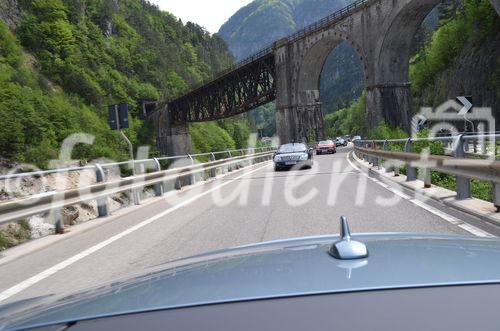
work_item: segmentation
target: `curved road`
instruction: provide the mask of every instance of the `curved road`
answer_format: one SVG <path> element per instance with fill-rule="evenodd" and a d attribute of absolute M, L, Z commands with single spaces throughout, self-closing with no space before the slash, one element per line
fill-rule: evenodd
<path fill-rule="evenodd" d="M 66 293 L 102 283 L 176 259 L 214 250 L 259 242 L 297 237 L 338 233 L 340 215 L 347 215 L 353 232 L 420 232 L 473 235 L 466 227 L 460 227 L 452 220 L 464 221 L 495 235 L 500 234 L 497 228 L 430 201 L 427 209 L 417 205 L 408 198 L 408 192 L 398 192 L 360 173 L 350 158 L 350 149 L 345 148 L 336 155 L 316 156 L 314 169 L 275 173 L 271 163 L 259 164 L 203 184 L 178 192 L 173 192 L 142 206 L 126 209 L 106 220 L 96 220 L 100 226 L 81 225 L 74 228 L 64 237 L 44 239 L 16 248 L 16 254 L 37 245 L 40 248 L 8 261 L 9 251 L 0 262 L 0 299 L 3 303 L 50 293 Z"/>

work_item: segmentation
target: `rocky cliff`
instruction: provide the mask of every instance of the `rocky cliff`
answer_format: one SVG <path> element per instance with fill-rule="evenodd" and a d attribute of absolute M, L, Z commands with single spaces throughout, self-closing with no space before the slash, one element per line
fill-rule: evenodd
<path fill-rule="evenodd" d="M 448 99 L 452 99 L 460 95 L 473 96 L 473 102 L 475 107 L 491 107 L 497 121 L 496 126 L 498 131 L 500 128 L 500 34 L 492 34 L 483 41 L 479 42 L 469 42 L 460 55 L 455 65 L 444 72 L 439 76 L 434 92 L 429 91 L 428 93 L 434 96 L 433 103 L 437 105 Z"/>

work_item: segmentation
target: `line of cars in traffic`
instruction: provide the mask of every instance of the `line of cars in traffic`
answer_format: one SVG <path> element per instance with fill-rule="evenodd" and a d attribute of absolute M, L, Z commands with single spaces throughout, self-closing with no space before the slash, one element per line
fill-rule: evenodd
<path fill-rule="evenodd" d="M 355 136 L 352 140 L 350 136 L 346 136 L 344 137 L 337 137 L 335 141 L 329 139 L 321 141 L 317 144 L 315 149 L 309 147 L 304 143 L 289 143 L 280 146 L 276 152 L 273 158 L 275 171 L 279 171 L 287 169 L 296 168 L 302 169 L 305 168 L 311 168 L 313 164 L 314 149 L 316 151 L 316 155 L 329 154 L 335 154 L 337 151 L 337 147 L 343 147 L 347 146 L 349 142 L 362 138 L 359 136 Z"/>

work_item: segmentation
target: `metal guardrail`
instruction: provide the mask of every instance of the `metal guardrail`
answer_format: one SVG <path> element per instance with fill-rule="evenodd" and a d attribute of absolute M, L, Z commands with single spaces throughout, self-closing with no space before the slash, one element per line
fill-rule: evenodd
<path fill-rule="evenodd" d="M 142 165 L 150 163 L 151 164 L 156 164 L 156 161 L 174 161 L 184 159 L 194 159 L 198 157 L 209 157 L 220 155 L 231 157 L 235 155 L 243 155 L 254 154 L 252 153 L 272 150 L 272 147 L 262 147 L 258 148 L 253 148 L 234 150 L 228 150 L 215 152 L 196 154 L 191 154 L 175 156 L 164 156 L 155 158 L 129 161 L 104 163 L 100 164 L 95 164 L 79 167 L 73 167 L 54 169 L 31 172 L 27 172 L 3 175 L 0 175 L 0 181 L 2 181 L 19 178 L 44 176 L 54 174 L 75 172 L 87 170 L 95 170 L 98 168 L 106 169 L 119 166 Z"/>
<path fill-rule="evenodd" d="M 500 213 L 500 162 L 496 157 L 497 148 L 495 143 L 500 137 L 498 133 L 481 135 L 465 135 L 428 138 L 417 138 L 382 140 L 361 140 L 355 141 L 355 151 L 357 156 L 371 163 L 376 167 L 382 166 L 388 160 L 401 162 L 401 165 L 406 165 L 407 181 L 413 181 L 417 180 L 418 169 L 421 169 L 425 188 L 431 188 L 431 171 L 437 171 L 456 176 L 456 192 L 458 201 L 472 198 L 471 185 L 471 179 L 482 180 L 492 182 L 494 190 L 494 204 Z M 414 144 L 420 142 L 442 142 L 443 148 L 452 150 L 454 156 L 436 155 L 429 155 L 414 153 Z M 481 151 L 490 153 L 480 158 L 474 153 L 467 152 L 476 145 L 481 145 Z M 387 171 L 394 171 L 395 176 L 399 176 L 399 166 L 390 161 Z M 390 144 L 404 144 L 403 151 L 390 151 Z M 490 145 L 486 140 L 490 138 Z M 491 150 L 488 151 L 488 145 Z"/>
<path fill-rule="evenodd" d="M 60 191 L 53 191 L 36 195 L 21 199 L 11 200 L 0 203 L 0 224 L 22 220 L 28 217 L 49 212 L 54 215 L 56 227 L 62 229 L 61 208 L 94 200 L 96 200 L 98 207 L 98 217 L 109 216 L 108 197 L 121 192 L 138 190 L 150 186 L 154 186 L 155 196 L 159 197 L 163 195 L 165 189 L 164 184 L 168 182 L 175 182 L 175 188 L 179 189 L 184 185 L 191 185 L 195 183 L 197 174 L 206 174 L 210 178 L 216 177 L 217 169 L 221 168 L 223 173 L 240 168 L 246 165 L 268 160 L 274 153 L 274 149 L 266 147 L 264 148 L 217 152 L 185 156 L 167 157 L 134 161 L 141 164 L 149 162 L 155 164 L 155 171 L 150 173 L 144 173 L 113 181 L 106 181 L 105 167 L 120 165 L 125 163 L 113 163 L 74 168 L 59 169 L 37 172 L 16 174 L 4 176 L 0 179 L 5 180 L 30 176 L 38 176 L 50 174 L 58 174 L 84 170 L 96 170 L 96 184 L 79 188 Z M 189 159 L 191 164 L 172 169 L 162 170 L 160 161 L 180 159 L 179 158 Z M 210 161 L 203 163 L 195 163 L 195 157 L 208 156 Z M 217 160 L 216 155 L 225 155 L 229 157 Z"/>

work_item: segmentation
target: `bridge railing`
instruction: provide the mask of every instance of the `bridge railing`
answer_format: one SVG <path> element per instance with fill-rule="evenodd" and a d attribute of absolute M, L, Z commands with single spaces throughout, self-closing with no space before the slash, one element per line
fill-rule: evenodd
<path fill-rule="evenodd" d="M 171 102 L 181 98 L 186 95 L 191 93 L 199 89 L 204 86 L 209 84 L 244 66 L 249 64 L 262 58 L 272 53 L 274 48 L 274 43 L 273 43 L 260 50 L 254 54 L 234 64 L 229 66 L 225 69 L 221 71 L 216 73 L 213 77 L 204 80 L 198 83 L 191 86 L 189 91 L 177 97 L 173 100 L 169 102 Z"/>
<path fill-rule="evenodd" d="M 140 191 L 147 187 L 153 188 L 155 197 L 161 197 L 165 192 L 175 189 L 180 189 L 186 185 L 192 185 L 201 180 L 206 180 L 216 177 L 218 173 L 223 174 L 252 164 L 261 162 L 271 159 L 275 150 L 272 146 L 257 148 L 221 151 L 217 152 L 157 158 L 100 164 L 95 164 L 83 167 L 65 168 L 24 173 L 11 174 L 0 176 L 0 186 L 4 191 L 10 181 L 32 177 L 37 178 L 49 175 L 66 176 L 71 172 L 95 171 L 95 183 L 76 188 L 55 190 L 26 197 L 9 200 L 0 203 L 0 224 L 23 220 L 31 216 L 49 213 L 53 215 L 57 232 L 62 232 L 63 226 L 61 216 L 61 208 L 96 200 L 98 217 L 104 217 L 109 215 L 108 199 L 116 193 L 131 192 L 135 204 L 140 204 Z M 128 177 L 109 180 L 107 178 L 110 171 L 124 165 L 134 167 L 133 175 Z M 207 162 L 199 162 L 198 158 L 207 158 Z"/>
<path fill-rule="evenodd" d="M 354 2 L 343 8 L 304 28 L 296 32 L 288 37 L 288 42 L 293 42 L 305 37 L 305 36 L 329 26 L 336 21 L 338 21 L 348 16 L 353 12 L 357 10 L 367 4 L 371 0 L 358 0 Z"/>
<path fill-rule="evenodd" d="M 417 181 L 419 170 L 424 184 L 424 188 L 430 188 L 432 184 L 431 172 L 436 171 L 455 176 L 456 182 L 456 199 L 463 200 L 472 198 L 471 180 L 481 180 L 491 182 L 493 186 L 493 203 L 500 212 L 500 171 L 499 148 L 496 142 L 500 142 L 500 133 L 491 133 L 487 134 L 474 134 L 428 138 L 418 138 L 383 140 L 355 140 L 355 152 L 357 156 L 370 163 L 375 167 L 384 167 L 387 172 L 394 172 L 394 176 L 399 176 L 400 167 L 406 167 L 407 181 Z M 428 153 L 429 145 L 424 143 L 432 143 L 441 145 L 444 155 L 432 155 Z M 421 145 L 421 150 L 427 148 L 427 152 L 415 153 L 415 147 Z"/>

